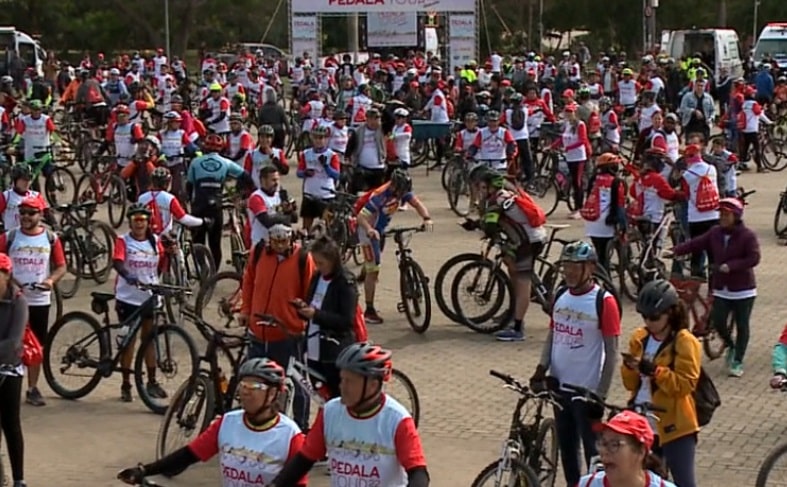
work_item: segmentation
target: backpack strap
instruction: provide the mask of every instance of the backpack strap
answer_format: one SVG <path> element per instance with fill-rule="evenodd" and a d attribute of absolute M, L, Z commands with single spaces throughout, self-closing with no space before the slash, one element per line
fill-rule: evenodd
<path fill-rule="evenodd" d="M 151 232 L 148 236 L 147 239 L 149 243 L 153 249 L 155 255 L 158 255 L 158 242 L 157 242 L 155 234 Z"/>

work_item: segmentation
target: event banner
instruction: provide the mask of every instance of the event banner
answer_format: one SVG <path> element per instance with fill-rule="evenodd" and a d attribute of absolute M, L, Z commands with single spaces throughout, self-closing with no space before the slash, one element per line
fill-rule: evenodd
<path fill-rule="evenodd" d="M 471 61 L 476 59 L 476 43 L 475 39 L 461 38 L 451 38 L 449 41 L 450 68 L 452 72 L 457 67 L 462 67 Z"/>
<path fill-rule="evenodd" d="M 413 12 L 371 12 L 367 14 L 367 45 L 370 47 L 385 47 L 414 46 L 418 43 L 417 20 L 417 13 Z"/>
<path fill-rule="evenodd" d="M 449 17 L 449 37 L 453 39 L 458 38 L 465 38 L 476 39 L 476 23 L 475 15 L 451 14 Z"/>
<path fill-rule="evenodd" d="M 318 58 L 318 24 L 319 20 L 316 15 L 292 15 L 291 35 L 292 41 L 291 52 L 293 56 L 302 56 L 304 52 L 308 52 L 313 59 Z"/>
<path fill-rule="evenodd" d="M 476 12 L 476 0 L 292 0 L 291 7 L 292 14 L 305 13 L 338 14 L 345 14 L 379 12 L 420 12 L 424 13 L 435 12 Z"/>

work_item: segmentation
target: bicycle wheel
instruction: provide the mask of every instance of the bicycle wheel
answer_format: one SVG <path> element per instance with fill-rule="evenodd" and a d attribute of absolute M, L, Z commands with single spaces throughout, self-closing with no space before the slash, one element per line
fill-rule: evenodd
<path fill-rule="evenodd" d="M 192 338 L 183 328 L 175 325 L 163 325 L 157 327 L 143 339 L 137 352 L 134 363 L 134 376 L 136 388 L 139 396 L 142 401 L 153 413 L 164 415 L 169 405 L 169 399 L 177 388 L 172 384 L 178 384 L 197 373 L 199 369 L 199 354 Z M 148 376 L 146 385 L 147 366 L 145 360 L 147 354 L 153 354 L 158 374 L 154 379 L 164 379 L 158 382 L 164 391 L 166 397 L 153 397 L 148 392 L 148 386 L 154 378 Z M 173 382 L 177 373 L 185 374 L 179 381 Z"/>
<path fill-rule="evenodd" d="M 61 239 L 61 244 L 63 248 L 66 264 L 66 273 L 58 282 L 58 287 L 64 299 L 69 299 L 75 296 L 79 288 L 82 277 L 81 275 L 82 263 L 81 255 L 78 248 L 71 239 Z"/>
<path fill-rule="evenodd" d="M 76 202 L 78 196 L 76 179 L 72 173 L 67 169 L 63 167 L 57 166 L 46 176 L 45 183 L 45 192 L 47 201 L 52 208 L 56 207 L 61 204 L 72 204 Z"/>
<path fill-rule="evenodd" d="M 457 165 L 453 160 L 443 166 L 441 173 L 441 185 L 444 191 L 449 191 L 449 182 L 454 173 L 457 169 Z"/>
<path fill-rule="evenodd" d="M 191 252 L 186 256 L 189 282 L 188 285 L 194 289 L 198 288 L 202 282 L 206 281 L 216 272 L 215 263 L 211 252 L 209 248 L 202 244 L 193 244 L 191 248 Z"/>
<path fill-rule="evenodd" d="M 244 256 L 245 246 L 240 236 L 234 233 L 230 233 L 230 239 L 231 259 L 229 262 L 237 273 L 243 273 L 247 259 Z"/>
<path fill-rule="evenodd" d="M 417 428 L 420 420 L 420 400 L 414 384 L 408 376 L 399 369 L 393 368 L 391 377 L 385 384 L 385 392 L 392 397 L 409 411 Z"/>
<path fill-rule="evenodd" d="M 610 277 L 613 283 L 617 284 L 618 292 L 624 294 L 631 300 L 636 302 L 638 290 L 639 272 L 638 256 L 633 255 L 633 251 L 632 247 L 629 243 L 614 239 L 607 248 L 607 259 Z"/>
<path fill-rule="evenodd" d="M 503 330 L 513 317 L 514 305 L 514 297 L 513 284 L 506 274 L 491 261 L 484 260 L 469 263 L 462 267 L 457 273 L 451 286 L 451 299 L 452 305 L 460 319 L 460 323 L 465 325 L 477 332 L 487 334 Z M 472 311 L 466 308 L 472 303 L 483 307 L 490 306 L 480 311 Z M 468 281 L 463 281 L 468 276 Z"/>
<path fill-rule="evenodd" d="M 101 361 L 110 359 L 111 347 L 104 334 L 101 326 L 94 316 L 81 311 L 74 311 L 66 314 L 60 320 L 56 321 L 47 336 L 44 352 L 43 370 L 46 381 L 50 388 L 58 395 L 66 399 L 79 399 L 93 391 L 100 381 L 102 376 L 98 366 Z M 81 377 L 88 380 L 83 384 L 76 387 L 64 384 L 61 378 L 56 377 L 55 372 L 62 376 Z M 72 340 L 66 339 L 67 344 L 63 345 L 56 342 L 65 335 L 72 333 L 71 329 L 80 327 L 85 328 L 77 334 L 78 339 Z"/>
<path fill-rule="evenodd" d="M 87 264 L 93 280 L 98 284 L 102 284 L 106 282 L 112 269 L 112 261 L 115 237 L 116 238 L 114 230 L 106 223 L 98 220 L 90 220 L 83 242 L 85 253 L 82 257 Z M 104 263 L 102 259 L 106 259 Z"/>
<path fill-rule="evenodd" d="M 117 175 L 113 174 L 108 181 L 108 185 L 104 190 L 104 196 L 107 206 L 109 221 L 113 228 L 118 229 L 124 223 L 127 206 L 126 187 L 125 182 Z"/>
<path fill-rule="evenodd" d="M 787 236 L 787 190 L 780 195 L 774 218 L 774 231 L 777 237 L 782 238 Z"/>
<path fill-rule="evenodd" d="M 535 198 L 540 207 L 544 210 L 545 214 L 549 217 L 555 211 L 561 198 L 559 188 L 556 181 L 548 176 L 537 176 L 529 183 L 525 187 L 526 192 Z"/>
<path fill-rule="evenodd" d="M 783 487 L 787 478 L 787 465 L 781 466 L 776 464 L 781 460 L 787 461 L 787 452 L 787 441 L 773 448 L 765 458 L 758 472 L 755 487 L 774 487 L 778 486 Z"/>
<path fill-rule="evenodd" d="M 703 349 L 707 357 L 711 360 L 715 360 L 723 355 L 727 347 L 716 329 L 708 321 L 707 332 L 702 338 Z M 727 321 L 727 329 L 734 342 L 734 335 L 735 329 L 733 317 L 731 315 Z"/>
<path fill-rule="evenodd" d="M 553 487 L 556 481 L 558 468 L 558 450 L 557 431 L 555 422 L 553 418 L 545 418 L 541 422 L 536 440 L 534 445 L 537 449 L 536 454 L 531 454 L 529 461 L 531 467 L 537 475 L 539 479 L 539 485 L 542 487 Z"/>
<path fill-rule="evenodd" d="M 207 428 L 214 416 L 215 404 L 215 393 L 212 382 L 203 372 L 195 377 L 185 380 L 172 397 L 171 403 L 163 418 L 158 432 L 156 446 L 156 456 L 157 460 L 188 444 L 198 435 Z M 171 477 L 181 472 L 167 472 Z"/>
<path fill-rule="evenodd" d="M 55 313 L 55 322 L 61 319 L 63 315 L 63 311 L 64 307 L 63 302 L 63 297 L 61 292 L 59 288 L 59 283 L 52 288 L 51 293 L 51 307 Z"/>
<path fill-rule="evenodd" d="M 472 201 L 470 187 L 470 183 L 468 179 L 468 175 L 464 172 L 459 170 L 454 170 L 450 176 L 448 191 L 447 195 L 450 209 L 459 217 L 465 217 L 469 214 L 472 207 Z"/>
<path fill-rule="evenodd" d="M 398 304 L 399 311 L 404 313 L 412 329 L 417 333 L 422 334 L 428 329 L 431 319 L 431 296 L 429 288 L 429 281 L 419 264 L 411 259 L 404 260 L 399 270 L 400 282 L 400 294 L 402 302 Z"/>
<path fill-rule="evenodd" d="M 214 275 L 202 284 L 195 300 L 195 312 L 202 319 L 210 323 L 223 322 L 226 328 L 238 326 L 236 316 L 240 311 L 242 294 L 241 293 L 242 274 L 231 271 L 225 271 Z"/>
<path fill-rule="evenodd" d="M 471 487 L 497 486 L 518 487 L 539 487 L 539 481 L 538 477 L 531 467 L 525 464 L 519 459 L 511 458 L 508 461 L 509 468 L 505 469 L 500 465 L 503 460 L 501 459 L 495 461 L 485 467 L 472 482 Z"/>
<path fill-rule="evenodd" d="M 436 274 L 434 287 L 435 299 L 439 309 L 449 320 L 457 323 L 461 323 L 461 317 L 455 312 L 455 308 L 449 306 L 446 296 L 450 297 L 450 286 L 456 276 L 452 273 L 449 279 L 450 271 L 457 271 L 466 263 L 484 259 L 479 253 L 463 253 L 455 256 L 446 261 L 440 268 Z M 448 285 L 447 289 L 443 289 L 446 282 Z"/>

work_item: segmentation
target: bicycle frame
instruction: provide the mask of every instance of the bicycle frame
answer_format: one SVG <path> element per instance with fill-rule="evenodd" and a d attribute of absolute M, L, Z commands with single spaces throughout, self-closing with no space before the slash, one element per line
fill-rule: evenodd
<path fill-rule="evenodd" d="M 692 279 L 671 279 L 670 281 L 677 290 L 679 298 L 690 312 L 694 325 L 691 332 L 698 337 L 702 337 L 710 333 L 708 323 L 713 297 L 709 288 L 708 293 L 704 298 L 698 293 L 703 281 Z M 702 316 L 699 315 L 697 307 L 698 302 L 702 309 Z"/>
<path fill-rule="evenodd" d="M 285 383 L 287 388 L 290 392 L 286 398 L 284 411 L 289 411 L 292 406 L 294 399 L 295 386 L 302 390 L 318 407 L 322 407 L 329 398 L 330 400 L 330 395 L 327 390 L 326 381 L 324 377 L 294 357 L 291 357 L 287 367 Z M 316 386 L 313 384 L 312 379 L 320 385 Z"/>

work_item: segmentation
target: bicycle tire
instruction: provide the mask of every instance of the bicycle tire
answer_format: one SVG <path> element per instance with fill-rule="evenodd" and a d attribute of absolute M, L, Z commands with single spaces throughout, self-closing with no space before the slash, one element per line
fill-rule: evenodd
<path fill-rule="evenodd" d="M 448 191 L 449 187 L 448 184 L 451 178 L 453 171 L 455 171 L 455 164 L 453 160 L 446 163 L 443 167 L 441 171 L 441 185 L 444 191 Z"/>
<path fill-rule="evenodd" d="M 50 206 L 54 208 L 61 204 L 72 204 L 76 202 L 78 196 L 76 179 L 71 171 L 64 167 L 60 166 L 55 166 L 51 173 L 47 175 L 44 182 L 46 198 Z M 61 201 L 57 196 L 57 191 L 67 186 L 69 182 L 74 189 L 74 193 L 71 199 Z"/>
<path fill-rule="evenodd" d="M 195 312 L 199 318 L 204 319 L 203 313 L 207 304 L 212 297 L 216 284 L 220 281 L 225 279 L 232 280 L 237 282 L 237 290 L 233 292 L 233 296 L 240 292 L 240 288 L 242 281 L 242 274 L 234 271 L 224 271 L 213 275 L 210 279 L 202 283 L 195 299 Z M 224 309 L 225 305 L 220 308 L 220 314 L 226 317 L 228 313 L 231 314 L 231 309 Z M 230 320 L 225 323 L 225 327 L 229 329 L 233 320 Z"/>
<path fill-rule="evenodd" d="M 725 343 L 710 322 L 710 318 L 708 316 L 707 333 L 702 338 L 702 344 L 704 352 L 710 360 L 715 360 L 719 358 L 724 354 L 727 347 Z M 735 329 L 733 316 L 729 316 L 727 320 L 727 329 L 734 342 L 734 333 Z"/>
<path fill-rule="evenodd" d="M 451 299 L 452 305 L 460 318 L 460 323 L 479 333 L 490 334 L 504 329 L 513 318 L 514 308 L 514 295 L 513 284 L 503 270 L 495 267 L 495 263 L 488 260 L 466 263 L 457 273 L 451 285 Z M 477 270 L 483 273 L 484 269 L 488 270 L 490 279 L 494 280 L 494 289 L 490 290 L 489 296 L 494 296 L 494 304 L 490 309 L 478 316 L 468 316 L 463 313 L 461 307 L 461 302 L 470 299 L 460 299 L 459 292 L 463 276 Z M 507 294 L 509 300 L 508 306 L 500 315 L 500 310 L 504 307 Z M 489 301 L 490 297 L 482 296 L 482 299 Z M 475 293 L 475 288 L 471 292 Z"/>
<path fill-rule="evenodd" d="M 518 459 L 513 458 L 509 459 L 511 468 L 511 472 L 516 475 L 515 479 L 509 479 L 509 482 L 505 483 L 508 487 L 539 487 L 539 479 L 535 472 L 527 465 Z M 476 477 L 472 482 L 471 487 L 482 487 L 486 485 L 488 481 L 492 480 L 492 485 L 504 485 L 496 478 L 498 467 L 502 459 L 498 459 L 486 466 Z"/>
<path fill-rule="evenodd" d="M 780 458 L 787 455 L 787 442 L 778 445 L 769 452 L 762 463 L 758 472 L 755 487 L 767 487 L 768 476 Z"/>
<path fill-rule="evenodd" d="M 535 443 L 537 450 L 537 456 L 531 454 L 530 465 L 533 470 L 537 475 L 540 487 L 554 487 L 556 481 L 558 469 L 558 450 L 557 431 L 555 422 L 553 418 L 544 418 L 540 424 Z M 548 434 L 551 434 L 553 439 L 550 445 L 549 452 L 543 447 Z M 545 461 L 550 467 L 546 472 L 545 478 L 543 464 Z"/>
<path fill-rule="evenodd" d="M 186 377 L 193 377 L 199 371 L 199 353 L 191 335 L 179 326 L 167 324 L 155 327 L 142 341 L 137 351 L 134 363 L 134 378 L 137 392 L 142 402 L 153 412 L 161 415 L 165 414 L 169 404 L 163 405 L 157 404 L 147 393 L 144 378 L 147 374 L 147 367 L 145 363 L 145 358 L 147 347 L 152 345 L 153 341 L 160 336 L 166 337 L 170 333 L 181 338 L 186 344 L 190 355 L 185 361 L 180 361 L 176 363 L 184 363 L 188 366 L 190 361 L 190 369 L 179 367 L 175 363 L 174 370 L 187 373 Z M 156 361 L 157 370 L 166 375 L 167 371 L 161 371 L 162 360 L 157 354 Z M 173 367 L 171 363 L 175 361 L 174 357 L 168 355 L 166 359 L 167 367 Z M 164 347 L 169 349 L 169 343 Z"/>
<path fill-rule="evenodd" d="M 113 173 L 108 182 L 108 187 L 104 189 L 104 196 L 107 206 L 108 217 L 110 224 L 114 229 L 118 229 L 124 222 L 127 209 L 127 200 L 126 196 L 127 192 L 126 185 L 121 177 Z M 113 210 L 117 205 L 117 209 Z"/>
<path fill-rule="evenodd" d="M 85 385 L 76 389 L 68 389 L 55 379 L 52 368 L 62 365 L 62 357 L 51 357 L 57 348 L 52 346 L 55 338 L 60 330 L 69 322 L 78 320 L 88 324 L 99 343 L 99 357 L 90 358 L 96 361 L 110 357 L 111 349 L 110 345 L 102 336 L 102 328 L 98 321 L 93 315 L 80 311 L 72 311 L 63 316 L 60 320 L 56 321 L 48 333 L 44 350 L 43 371 L 48 386 L 59 396 L 65 399 L 75 400 L 86 396 L 97 387 L 102 377 L 98 368 L 94 368 L 93 375 Z M 70 355 L 80 355 L 85 349 L 81 349 L 80 354 L 75 352 Z M 72 353 L 72 344 L 68 349 L 68 353 Z"/>
<path fill-rule="evenodd" d="M 465 217 L 470 213 L 472 206 L 472 198 L 470 194 L 470 183 L 468 180 L 468 175 L 464 172 L 456 170 L 450 175 L 449 187 L 447 193 L 449 206 L 456 216 L 461 217 L 459 218 Z M 459 204 L 460 196 L 466 196 L 467 200 L 466 209 L 461 209 Z"/>
<path fill-rule="evenodd" d="M 52 287 L 51 292 L 51 307 L 53 307 L 55 312 L 55 321 L 60 320 L 63 316 L 64 306 L 63 301 L 63 297 L 58 285 L 57 284 Z"/>
<path fill-rule="evenodd" d="M 450 284 L 454 281 L 452 277 L 447 290 L 442 289 L 450 270 L 457 268 L 457 271 L 464 263 L 484 259 L 479 253 L 463 253 L 455 256 L 446 261 L 439 269 L 435 277 L 434 290 L 434 297 L 440 311 L 450 320 L 457 323 L 461 323 L 461 317 L 457 314 L 453 308 L 449 308 L 448 302 L 446 296 L 450 297 Z"/>
<path fill-rule="evenodd" d="M 242 239 L 239 235 L 231 232 L 230 237 L 231 260 L 229 262 L 237 273 L 243 273 L 247 259 L 240 255 L 245 249 Z"/>
<path fill-rule="evenodd" d="M 431 309 L 431 295 L 429 285 L 429 281 L 420 265 L 415 261 L 411 259 L 406 259 L 402 264 L 399 270 L 400 282 L 400 296 L 402 300 L 402 308 L 405 315 L 410 326 L 416 333 L 421 334 L 425 333 L 430 326 L 432 310 Z M 423 323 L 417 323 L 416 318 L 418 317 L 419 311 L 423 317 Z M 413 303 L 412 309 L 408 303 Z"/>
<path fill-rule="evenodd" d="M 200 282 L 204 282 L 216 273 L 216 266 L 215 261 L 209 248 L 203 244 L 192 244 L 190 253 L 186 257 L 187 260 L 191 258 L 192 262 L 186 264 L 187 269 L 193 268 L 195 276 L 188 275 L 189 280 L 196 277 L 197 281 L 194 286 L 188 282 L 189 287 L 200 287 Z"/>
<path fill-rule="evenodd" d="M 777 206 L 774 218 L 774 231 L 777 237 L 782 238 L 787 236 L 787 190 L 781 194 Z M 783 218 L 784 222 L 784 227 L 780 226 L 780 222 Z"/>
<path fill-rule="evenodd" d="M 184 413 L 189 412 L 185 420 L 189 439 L 194 431 L 198 435 L 206 429 L 214 417 L 215 405 L 215 393 L 212 381 L 203 372 L 184 381 L 172 397 L 171 402 L 163 418 L 157 435 L 156 448 L 156 461 L 176 450 L 168 447 L 167 438 L 172 430 L 184 430 Z M 184 470 L 166 472 L 169 477 L 176 476 Z M 199 422 L 199 412 L 204 409 L 206 413 L 203 419 Z M 197 415 L 189 408 L 193 404 L 196 408 Z M 193 399 L 197 399 L 197 403 L 192 403 Z M 177 447 L 186 446 L 187 442 Z"/>
<path fill-rule="evenodd" d="M 94 238 L 101 231 L 106 238 L 106 244 L 105 248 L 107 256 L 107 262 L 106 266 L 99 268 L 96 263 L 97 256 L 91 255 L 82 255 L 83 259 L 87 260 L 88 265 L 92 277 L 95 282 L 99 284 L 105 283 L 108 279 L 113 266 L 112 258 L 116 234 L 109 224 L 96 220 L 90 220 L 87 230 L 87 234 Z M 95 249 L 88 244 L 93 239 L 84 239 L 85 249 L 90 254 Z"/>
<path fill-rule="evenodd" d="M 393 368 L 391 372 L 392 376 L 388 382 L 395 380 L 402 384 L 407 391 L 409 398 L 409 409 L 408 404 L 394 397 L 397 401 L 409 411 L 416 427 L 419 425 L 420 419 L 420 399 L 418 395 L 417 390 L 412 380 L 403 372 L 399 369 Z"/>
<path fill-rule="evenodd" d="M 181 287 L 185 285 L 178 276 L 182 276 L 182 271 L 180 268 L 180 262 L 178 258 L 171 258 L 168 267 L 161 275 L 161 280 L 162 284 L 172 285 Z M 175 308 L 173 305 L 174 296 L 164 296 L 161 298 L 163 301 L 164 309 L 168 322 L 176 322 Z"/>
<path fill-rule="evenodd" d="M 544 211 L 546 216 L 552 215 L 557 208 L 561 199 L 561 194 L 558 184 L 551 177 L 542 175 L 534 178 L 532 182 L 528 183 L 525 187 L 526 192 L 537 199 L 537 201 Z M 550 190 L 554 191 L 555 197 L 554 201 L 551 205 L 543 203 L 543 198 L 550 193 Z"/>
<path fill-rule="evenodd" d="M 79 289 L 82 277 L 81 273 L 82 263 L 81 254 L 79 250 L 70 239 L 61 239 L 61 244 L 63 248 L 66 264 L 66 274 L 59 280 L 58 286 L 64 299 L 69 299 L 75 296 Z M 69 285 L 64 283 L 72 283 Z"/>

